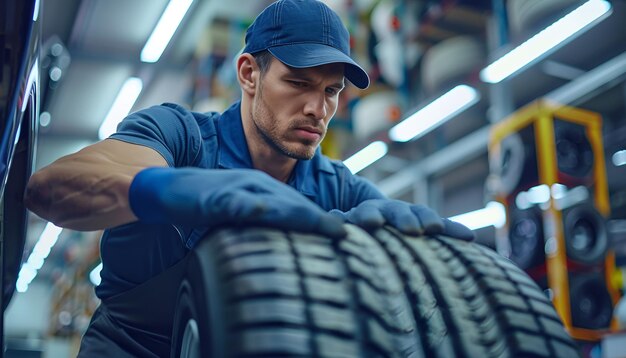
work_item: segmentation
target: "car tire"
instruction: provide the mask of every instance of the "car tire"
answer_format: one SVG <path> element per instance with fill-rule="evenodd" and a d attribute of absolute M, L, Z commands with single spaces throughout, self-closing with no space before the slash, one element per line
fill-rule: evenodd
<path fill-rule="evenodd" d="M 173 338 L 176 343 L 173 351 L 177 353 L 175 356 L 181 358 L 198 358 L 202 357 L 200 353 L 202 349 L 201 346 L 199 322 L 198 318 L 201 317 L 199 310 L 207 307 L 205 305 L 197 304 L 194 299 L 194 294 L 189 283 L 186 279 L 181 286 L 177 302 L 177 308 L 174 319 L 179 324 L 174 327 Z"/>
<path fill-rule="evenodd" d="M 535 206 L 524 210 L 514 209 L 510 210 L 509 238 L 511 249 L 509 259 L 524 271 L 537 267 L 545 262 L 545 243 L 543 225 L 543 218 L 541 209 Z"/>
<path fill-rule="evenodd" d="M 465 35 L 448 38 L 430 47 L 425 53 L 423 57 L 421 69 L 421 75 L 423 88 L 426 94 L 432 96 L 448 90 L 452 88 L 459 83 L 471 81 L 473 77 L 480 67 L 485 63 L 486 55 L 485 47 L 479 39 L 473 36 Z"/>
<path fill-rule="evenodd" d="M 564 221 L 564 232 L 566 251 L 568 258 L 579 264 L 592 265 L 597 265 L 603 263 L 610 248 L 610 241 L 607 229 L 606 219 L 600 214 L 593 204 L 586 202 L 582 202 L 567 208 L 563 211 Z"/>
<path fill-rule="evenodd" d="M 609 330 L 613 315 L 613 303 L 605 282 L 602 272 L 596 272 L 594 273 L 587 273 L 573 274 L 569 275 L 570 296 L 571 317 L 573 326 L 593 330 Z"/>
<path fill-rule="evenodd" d="M 179 356 L 184 348 L 184 331 L 195 324 L 198 329 L 197 348 L 201 357 L 262 357 L 295 356 L 318 357 L 522 357 L 575 357 L 580 355 L 548 299 L 533 281 L 513 263 L 484 246 L 445 237 L 408 237 L 389 227 L 369 233 L 347 224 L 348 236 L 342 240 L 270 229 L 226 229 L 204 239 L 193 251 L 186 277 L 181 287 L 174 327 L 172 356 Z"/>

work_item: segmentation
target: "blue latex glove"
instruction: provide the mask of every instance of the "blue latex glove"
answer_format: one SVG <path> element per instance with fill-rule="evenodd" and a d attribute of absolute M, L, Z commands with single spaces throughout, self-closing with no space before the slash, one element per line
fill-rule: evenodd
<path fill-rule="evenodd" d="M 145 169 L 138 173 L 132 181 L 129 191 L 129 202 L 132 210 L 140 220 L 150 223 L 167 223 L 211 228 L 223 224 L 268 226 L 286 230 L 294 230 L 320 234 L 335 238 L 344 237 L 347 233 L 342 221 L 327 212 L 291 187 L 274 179 L 261 171 L 247 169 L 215 170 L 195 168 L 171 168 L 159 167 Z"/>
<path fill-rule="evenodd" d="M 422 205 L 411 204 L 403 201 L 388 199 L 371 199 L 361 203 L 347 212 L 343 212 L 338 210 L 331 210 L 330 213 L 341 218 L 346 222 L 354 224 L 368 230 L 375 229 L 388 225 L 393 227 L 405 234 L 410 235 L 444 235 L 471 242 L 474 238 L 474 233 L 467 227 L 459 223 L 440 217 L 434 210 Z"/>

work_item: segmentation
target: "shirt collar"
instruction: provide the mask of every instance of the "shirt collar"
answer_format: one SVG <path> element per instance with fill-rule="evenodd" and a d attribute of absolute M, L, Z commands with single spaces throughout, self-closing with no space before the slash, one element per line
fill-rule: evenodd
<path fill-rule="evenodd" d="M 219 168 L 233 169 L 236 168 L 252 168 L 252 163 L 243 128 L 241 116 L 241 106 L 239 100 L 221 114 L 218 124 L 217 129 L 220 145 L 218 156 L 218 162 Z"/>
<path fill-rule="evenodd" d="M 252 163 L 243 128 L 241 114 L 241 105 L 238 100 L 222 114 L 218 122 L 217 131 L 220 143 L 220 147 L 218 155 L 218 162 L 219 168 L 232 169 L 253 168 Z M 320 148 L 318 147 L 314 156 L 311 160 L 298 160 L 295 167 L 288 184 L 303 194 L 313 198 L 317 196 L 318 188 L 316 170 L 330 173 L 334 173 L 331 163 L 322 156 Z"/>

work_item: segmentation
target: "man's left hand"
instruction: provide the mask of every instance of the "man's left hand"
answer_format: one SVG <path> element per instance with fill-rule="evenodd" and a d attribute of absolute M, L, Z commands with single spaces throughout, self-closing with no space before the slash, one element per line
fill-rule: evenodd
<path fill-rule="evenodd" d="M 343 212 L 335 209 L 329 212 L 341 218 L 346 222 L 354 224 L 368 230 L 374 229 L 389 225 L 408 235 L 443 235 L 448 236 L 466 241 L 470 241 L 474 240 L 474 233 L 467 227 L 459 223 L 440 217 L 434 210 L 422 205 L 412 204 L 403 201 L 388 199 L 371 199 L 361 203 L 347 212 Z"/>

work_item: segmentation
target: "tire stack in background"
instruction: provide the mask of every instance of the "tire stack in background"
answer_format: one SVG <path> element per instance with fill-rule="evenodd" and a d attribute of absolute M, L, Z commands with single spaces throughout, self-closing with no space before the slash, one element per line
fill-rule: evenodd
<path fill-rule="evenodd" d="M 474 86 L 478 85 L 475 80 L 478 76 L 477 73 L 479 68 L 483 65 L 486 60 L 486 50 L 479 37 L 468 35 L 459 35 L 444 40 L 430 47 L 425 53 L 423 57 L 421 69 L 422 88 L 426 96 L 432 96 L 439 95 L 462 83 L 472 82 Z"/>
<path fill-rule="evenodd" d="M 610 211 L 601 127 L 602 119 L 599 114 L 585 110 L 538 100 L 517 111 L 493 127 L 489 143 L 490 169 L 495 183 L 491 189 L 494 197 L 506 207 L 507 224 L 496 233 L 496 249 L 529 274 L 550 297 L 566 328 L 573 338 L 584 341 L 599 341 L 603 335 L 617 328 L 613 316 L 613 309 L 619 298 L 619 290 L 612 286 L 610 278 L 615 270 L 615 256 L 611 249 L 606 224 Z"/>

